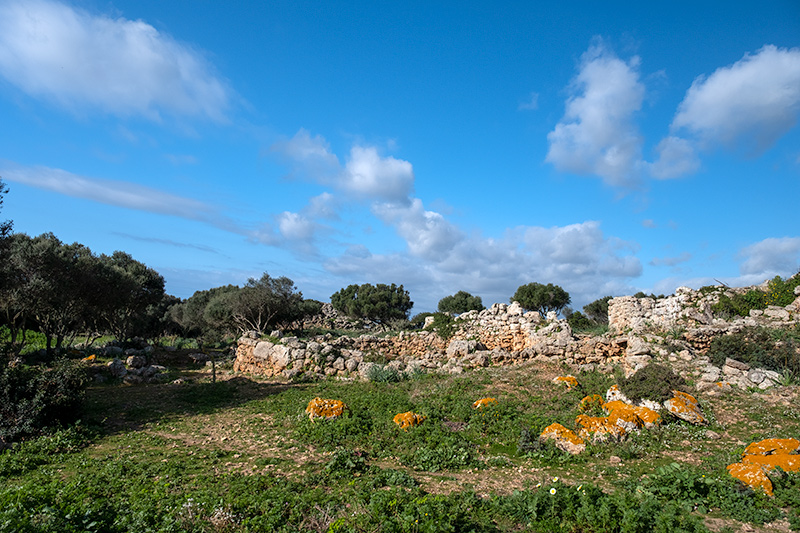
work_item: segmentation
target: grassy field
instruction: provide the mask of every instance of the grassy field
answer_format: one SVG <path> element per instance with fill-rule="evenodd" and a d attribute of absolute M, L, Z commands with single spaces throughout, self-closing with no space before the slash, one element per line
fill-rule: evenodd
<path fill-rule="evenodd" d="M 596 532 L 703 531 L 800 531 L 800 474 L 785 474 L 776 480 L 775 498 L 747 490 L 727 474 L 725 466 L 739 460 L 746 444 L 769 437 L 800 437 L 800 387 L 792 385 L 762 393 L 736 390 L 716 396 L 698 395 L 712 424 L 701 429 L 673 419 L 619 443 L 593 445 L 577 457 L 537 443 L 540 430 L 555 421 L 573 429 L 579 401 L 587 394 L 603 393 L 615 380 L 599 373 L 576 374 L 582 387 L 571 391 L 550 381 L 565 369 L 528 363 L 449 376 L 423 375 L 395 383 L 325 381 L 309 383 L 267 381 L 222 370 L 214 384 L 205 368 L 184 367 L 176 371 L 187 383 L 127 386 L 113 383 L 91 386 L 80 424 L 0 453 L 0 531 L 329 531 L 333 532 L 534 531 Z M 348 404 L 347 412 L 341 419 L 310 421 L 304 409 L 314 397 L 338 399 Z M 411 410 L 427 417 L 421 425 L 402 431 L 392 421 L 394 415 Z M 488 395 L 499 403 L 475 411 L 471 403 Z"/>

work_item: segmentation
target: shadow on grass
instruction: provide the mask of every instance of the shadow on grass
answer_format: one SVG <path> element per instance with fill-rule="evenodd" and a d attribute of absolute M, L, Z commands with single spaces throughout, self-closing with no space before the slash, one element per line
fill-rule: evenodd
<path fill-rule="evenodd" d="M 149 424 L 167 421 L 188 416 L 213 413 L 219 410 L 240 406 L 252 401 L 257 401 L 290 389 L 303 388 L 305 384 L 291 384 L 278 382 L 262 383 L 240 376 L 225 381 L 194 383 L 143 384 L 130 386 L 119 384 L 112 384 L 90 387 L 87 391 L 84 406 L 83 421 L 100 428 L 101 433 L 110 434 L 138 430 Z"/>

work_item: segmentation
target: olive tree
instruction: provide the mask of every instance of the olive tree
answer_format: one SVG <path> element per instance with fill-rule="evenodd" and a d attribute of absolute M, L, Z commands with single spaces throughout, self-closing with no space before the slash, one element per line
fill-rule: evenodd
<path fill-rule="evenodd" d="M 232 320 L 241 332 L 253 330 L 262 335 L 268 327 L 280 323 L 286 323 L 294 320 L 303 313 L 303 300 L 302 293 L 298 291 L 292 280 L 284 276 L 275 279 L 265 272 L 259 279 L 250 278 L 247 283 L 230 301 L 232 308 Z"/>
<path fill-rule="evenodd" d="M 407 319 L 409 311 L 414 306 L 409 294 L 402 285 L 370 284 L 357 285 L 353 284 L 331 295 L 331 304 L 338 311 L 352 317 L 365 319 L 384 326 L 391 320 L 398 319 Z"/>
<path fill-rule="evenodd" d="M 482 303 L 481 297 L 472 295 L 462 290 L 453 295 L 447 296 L 441 299 L 438 304 L 438 311 L 444 313 L 461 314 L 473 310 L 481 311 L 485 308 Z"/>
<path fill-rule="evenodd" d="M 569 294 L 562 287 L 549 283 L 546 285 L 533 282 L 519 287 L 510 301 L 519 303 L 525 309 L 538 311 L 542 318 L 546 317 L 547 313 L 551 311 L 558 313 L 571 302 Z"/>

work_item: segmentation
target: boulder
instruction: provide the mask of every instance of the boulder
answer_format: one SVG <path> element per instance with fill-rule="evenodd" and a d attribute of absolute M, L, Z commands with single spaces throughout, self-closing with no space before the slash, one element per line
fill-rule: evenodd
<path fill-rule="evenodd" d="M 664 402 L 664 407 L 675 416 L 694 425 L 706 425 L 708 422 L 696 398 L 689 394 L 681 391 L 673 391 L 673 398 Z"/>
<path fill-rule="evenodd" d="M 544 429 L 539 438 L 543 441 L 552 440 L 558 449 L 574 455 L 578 454 L 584 451 L 586 447 L 585 442 L 572 431 L 560 424 L 554 423 Z"/>

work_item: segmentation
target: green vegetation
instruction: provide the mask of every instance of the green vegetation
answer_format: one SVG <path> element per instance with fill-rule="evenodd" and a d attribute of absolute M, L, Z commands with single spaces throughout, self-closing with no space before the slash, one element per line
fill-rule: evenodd
<path fill-rule="evenodd" d="M 465 291 L 458 291 L 456 294 L 444 297 L 438 303 L 438 311 L 444 313 L 461 314 L 472 310 L 481 311 L 485 309 L 480 296 L 474 296 Z"/>
<path fill-rule="evenodd" d="M 687 385 L 684 379 L 673 372 L 669 367 L 655 363 L 651 363 L 628 377 L 619 377 L 618 382 L 621 391 L 633 402 L 643 399 L 648 399 L 660 402 L 670 399 L 673 395 L 672 390 L 687 391 Z"/>
<path fill-rule="evenodd" d="M 784 474 L 776 479 L 773 499 L 746 490 L 724 471 L 742 450 L 730 442 L 751 440 L 754 431 L 774 436 L 775 416 L 780 415 L 784 435 L 800 432 L 800 411 L 756 403 L 744 391 L 723 401 L 735 403 L 742 417 L 710 428 L 726 435 L 722 440 L 707 440 L 704 430 L 675 421 L 617 444 L 593 445 L 583 454 L 573 457 L 537 440 L 541 429 L 555 420 L 572 427 L 583 395 L 602 392 L 612 381 L 603 373 L 579 373 L 580 390 L 567 391 L 549 381 L 554 369 L 524 365 L 480 371 L 456 377 L 427 375 L 419 379 L 385 383 L 346 383 L 331 381 L 301 384 L 262 383 L 239 377 L 215 384 L 196 371 L 185 371 L 194 384 L 182 386 L 158 385 L 120 388 L 115 385 L 91 386 L 82 423 L 22 443 L 0 455 L 0 531 L 399 531 L 532 531 L 704 532 L 706 517 L 734 530 L 743 522 L 759 525 L 782 517 L 797 525 L 800 502 L 800 475 Z M 317 397 L 342 399 L 349 407 L 341 419 L 310 421 L 303 412 L 309 399 Z M 395 414 L 412 410 L 427 417 L 421 425 L 401 431 L 391 420 Z M 471 403 L 484 396 L 497 397 L 498 402 L 475 410 Z M 710 410 L 725 408 L 722 398 L 705 406 Z M 618 467 L 608 468 L 611 455 L 624 459 Z"/>
<path fill-rule="evenodd" d="M 408 292 L 402 286 L 381 284 L 374 286 L 370 284 L 357 285 L 353 284 L 331 295 L 331 304 L 338 311 L 355 318 L 362 318 L 384 326 L 393 319 L 407 319 L 409 311 L 413 305 Z"/>
<path fill-rule="evenodd" d="M 44 430 L 55 428 L 74 421 L 79 415 L 83 393 L 88 381 L 85 365 L 64 359 L 57 361 L 52 368 L 30 367 L 21 364 L 0 366 L 0 441 L 13 441 L 25 437 L 41 434 Z"/>
<path fill-rule="evenodd" d="M 728 357 L 747 363 L 755 367 L 764 368 L 781 373 L 785 372 L 800 378 L 800 328 L 772 329 L 757 327 L 749 327 L 740 332 L 716 337 L 712 340 L 708 354 L 714 364 L 721 367 Z"/>
<path fill-rule="evenodd" d="M 794 290 L 800 283 L 800 272 L 791 277 L 784 279 L 778 276 L 769 281 L 766 291 L 752 289 L 743 294 L 735 293 L 731 296 L 721 294 L 718 301 L 712 308 L 715 314 L 728 319 L 740 316 L 744 317 L 749 316 L 751 310 L 760 310 L 771 306 L 785 307 L 795 300 Z"/>
<path fill-rule="evenodd" d="M 433 314 L 433 320 L 432 324 L 428 326 L 427 330 L 435 331 L 440 337 L 446 341 L 450 339 L 457 331 L 457 323 L 453 316 L 447 313 L 438 312 Z"/>
<path fill-rule="evenodd" d="M 548 312 L 552 311 L 559 313 L 566 306 L 570 303 L 570 296 L 564 289 L 559 286 L 549 283 L 546 285 L 534 282 L 519 287 L 510 301 L 519 303 L 525 309 L 538 311 L 542 318 L 545 318 Z"/>

